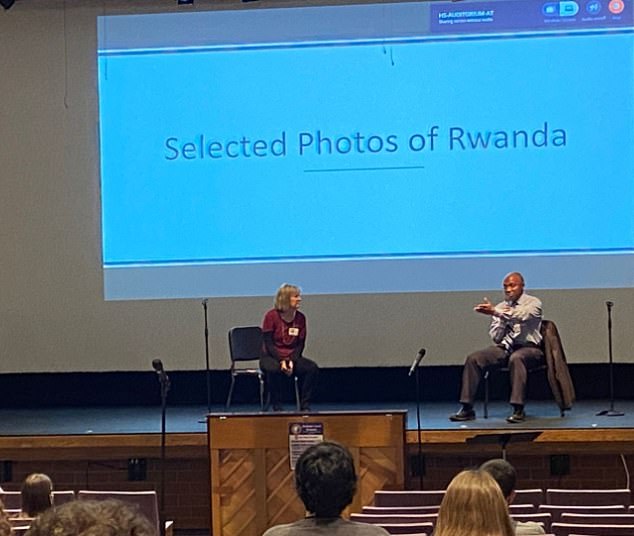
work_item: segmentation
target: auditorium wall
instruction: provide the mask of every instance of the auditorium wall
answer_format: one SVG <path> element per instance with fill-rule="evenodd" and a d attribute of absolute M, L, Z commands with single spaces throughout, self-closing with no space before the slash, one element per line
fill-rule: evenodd
<path fill-rule="evenodd" d="M 0 12 L 0 195 L 2 261 L 0 265 L 0 373 L 135 371 L 148 370 L 152 359 L 159 356 L 169 370 L 195 371 L 204 368 L 203 312 L 200 300 L 104 301 L 101 261 L 99 132 L 96 69 L 96 16 L 139 9 L 173 13 L 180 9 L 254 9 L 253 5 L 234 0 L 217 2 L 198 0 L 194 6 L 178 7 L 175 1 L 124 2 L 104 0 L 18 0 L 10 10 Z M 466 353 L 487 343 L 487 319 L 473 313 L 472 306 L 483 298 L 482 291 L 353 295 L 306 295 L 303 306 L 309 322 L 306 353 L 325 367 L 392 367 L 408 365 L 422 345 L 427 348 L 426 365 L 460 365 Z M 605 299 L 614 300 L 614 357 L 617 362 L 633 363 L 634 332 L 630 328 L 634 312 L 634 289 L 536 291 L 544 303 L 545 316 L 558 322 L 571 363 L 601 363 L 607 361 Z M 272 301 L 272 297 L 218 298 L 209 300 L 209 334 L 211 369 L 225 369 L 228 358 L 226 334 L 231 326 L 258 324 Z M 254 2 L 255 8 L 290 4 L 286 2 Z M 486 293 L 492 300 L 501 295 L 497 287 Z M 494 213 L 499 201 L 492 197 L 490 210 Z M 529 290 L 532 274 L 526 274 Z"/>

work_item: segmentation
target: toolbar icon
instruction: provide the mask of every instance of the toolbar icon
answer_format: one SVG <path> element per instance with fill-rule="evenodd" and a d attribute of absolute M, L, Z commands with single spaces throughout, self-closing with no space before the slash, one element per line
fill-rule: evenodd
<path fill-rule="evenodd" d="M 608 5 L 608 8 L 611 13 L 616 14 L 620 14 L 624 9 L 624 4 L 623 0 L 611 0 Z"/>
<path fill-rule="evenodd" d="M 602 7 L 601 3 L 597 0 L 592 0 L 588 1 L 585 7 L 586 11 L 589 15 L 597 15 L 601 12 Z"/>
<path fill-rule="evenodd" d="M 549 17 L 557 16 L 558 17 L 568 17 L 575 16 L 579 10 L 579 6 L 576 1 L 569 0 L 565 0 L 560 2 L 549 2 L 542 5 L 542 14 Z M 615 2 L 623 0 L 611 0 Z"/>

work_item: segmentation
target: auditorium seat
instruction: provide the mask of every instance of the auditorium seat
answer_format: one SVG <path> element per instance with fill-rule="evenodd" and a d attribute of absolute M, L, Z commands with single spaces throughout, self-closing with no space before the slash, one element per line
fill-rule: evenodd
<path fill-rule="evenodd" d="M 398 515 L 433 514 L 438 513 L 440 505 L 433 505 L 429 506 L 410 506 L 392 507 L 370 506 L 363 506 L 361 513 L 365 514 L 384 515 Z"/>
<path fill-rule="evenodd" d="M 534 514 L 538 513 L 537 510 L 537 506 L 533 504 L 516 504 L 514 503 L 509 505 L 509 511 L 511 515 L 518 514 Z"/>
<path fill-rule="evenodd" d="M 634 525 L 634 514 L 590 514 L 568 513 L 562 513 L 561 519 L 561 523 L 589 524 L 625 524 Z"/>
<path fill-rule="evenodd" d="M 1 497 L 6 510 L 14 510 L 21 511 L 21 491 L 5 491 Z M 53 491 L 53 502 L 56 506 L 75 499 L 75 492 L 72 490 L 62 490 L 58 491 Z"/>
<path fill-rule="evenodd" d="M 58 506 L 76 499 L 74 490 L 60 490 L 58 491 L 53 491 L 53 505 Z"/>
<path fill-rule="evenodd" d="M 522 522 L 533 522 L 540 523 L 544 528 L 547 532 L 550 529 L 552 518 L 549 513 L 516 514 L 511 512 L 511 516 L 514 520 Z"/>
<path fill-rule="evenodd" d="M 116 499 L 125 502 L 131 503 L 138 506 L 140 512 L 144 514 L 156 528 L 158 534 L 160 534 L 158 503 L 156 491 L 110 491 L 80 490 L 77 496 L 79 500 L 97 500 Z M 173 521 L 165 521 L 165 535 L 170 536 L 173 532 Z"/>
<path fill-rule="evenodd" d="M 593 536 L 630 536 L 634 535 L 634 525 L 625 525 L 611 524 L 607 525 L 591 524 L 552 523 L 551 528 L 551 532 L 557 536 L 570 536 L 574 535 Z"/>
<path fill-rule="evenodd" d="M 624 505 L 585 506 L 573 505 L 547 505 L 543 504 L 538 506 L 538 512 L 546 512 L 551 514 L 553 522 L 560 522 L 563 513 L 594 514 L 625 514 L 627 511 Z"/>
<path fill-rule="evenodd" d="M 9 517 L 9 519 L 8 519 L 10 523 L 13 528 L 25 526 L 28 527 L 34 518 L 30 517 Z"/>
<path fill-rule="evenodd" d="M 354 514 L 354 513 L 349 516 L 351 521 L 378 525 L 379 524 L 419 523 L 430 523 L 435 524 L 437 517 L 437 513 L 427 514 L 408 514 L 404 515 L 394 514 Z"/>
<path fill-rule="evenodd" d="M 415 536 L 422 535 L 431 535 L 433 531 L 433 523 L 404 523 L 384 524 L 382 523 L 378 525 L 385 529 L 390 534 Z"/>
<path fill-rule="evenodd" d="M 547 489 L 545 504 L 554 505 L 565 505 L 570 506 L 574 505 L 585 506 L 618 505 L 630 506 L 630 489 Z"/>
<path fill-rule="evenodd" d="M 10 491 L 4 490 L 1 498 L 6 509 L 16 510 L 15 509 L 21 510 L 21 491 Z"/>
<path fill-rule="evenodd" d="M 374 497 L 374 506 L 392 507 L 397 506 L 431 506 L 440 505 L 445 494 L 445 490 L 412 490 L 400 491 L 380 490 L 375 492 Z"/>
<path fill-rule="evenodd" d="M 544 490 L 540 488 L 531 488 L 529 489 L 521 489 L 515 490 L 514 504 L 531 504 L 537 506 L 544 503 Z"/>

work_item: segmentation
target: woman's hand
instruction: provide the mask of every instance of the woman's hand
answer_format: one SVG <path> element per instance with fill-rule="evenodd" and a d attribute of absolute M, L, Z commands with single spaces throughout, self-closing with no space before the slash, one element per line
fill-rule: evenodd
<path fill-rule="evenodd" d="M 281 363 L 281 368 L 282 372 L 288 376 L 291 376 L 293 373 L 293 361 L 289 360 L 282 360 Z"/>

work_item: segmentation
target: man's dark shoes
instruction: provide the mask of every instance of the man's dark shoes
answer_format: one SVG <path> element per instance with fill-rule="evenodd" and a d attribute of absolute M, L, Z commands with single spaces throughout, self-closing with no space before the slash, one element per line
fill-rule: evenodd
<path fill-rule="evenodd" d="M 523 409 L 515 409 L 511 415 L 506 419 L 508 423 L 515 424 L 519 423 L 524 422 L 525 418 L 526 418 L 525 413 Z"/>
<path fill-rule="evenodd" d="M 455 414 L 450 416 L 449 419 L 454 422 L 461 422 L 475 420 L 476 414 L 473 409 L 468 409 L 462 408 Z"/>

